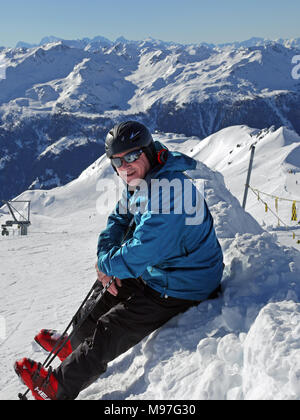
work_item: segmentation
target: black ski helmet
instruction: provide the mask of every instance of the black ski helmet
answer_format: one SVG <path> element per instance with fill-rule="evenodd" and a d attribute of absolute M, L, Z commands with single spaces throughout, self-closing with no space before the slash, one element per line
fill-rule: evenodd
<path fill-rule="evenodd" d="M 141 148 L 143 149 L 152 167 L 157 164 L 157 155 L 153 139 L 151 134 L 147 127 L 140 123 L 136 121 L 128 121 L 116 125 L 111 129 L 107 135 L 105 145 L 106 156 L 110 159 L 113 155 L 125 152 L 130 149 Z"/>

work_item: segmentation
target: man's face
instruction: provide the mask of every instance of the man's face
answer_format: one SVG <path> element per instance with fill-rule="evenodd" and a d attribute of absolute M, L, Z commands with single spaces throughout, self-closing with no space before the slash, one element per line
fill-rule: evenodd
<path fill-rule="evenodd" d="M 122 162 L 122 166 L 116 169 L 120 177 L 129 185 L 134 187 L 139 185 L 141 179 L 144 179 L 146 175 L 151 168 L 150 164 L 147 157 L 144 151 L 139 158 L 135 161 L 131 163 L 127 163 L 124 159 Z M 134 150 L 140 150 L 135 148 L 122 153 L 117 154 L 112 157 L 115 158 L 121 158 L 130 152 Z"/>

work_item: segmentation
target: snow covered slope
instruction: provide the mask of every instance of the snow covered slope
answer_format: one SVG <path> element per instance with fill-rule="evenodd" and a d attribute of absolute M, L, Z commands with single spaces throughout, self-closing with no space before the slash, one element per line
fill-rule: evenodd
<path fill-rule="evenodd" d="M 224 129 L 205 139 L 193 147 L 192 156 L 202 161 L 211 168 L 219 171 L 223 174 L 227 188 L 239 199 L 242 204 L 250 157 L 250 148 L 252 144 L 256 147 L 250 183 L 253 188 L 263 193 L 259 193 L 260 201 L 255 193 L 249 190 L 246 209 L 261 225 L 267 226 L 269 230 L 273 230 L 284 240 L 300 249 L 297 241 L 293 239 L 293 231 L 297 236 L 296 240 L 300 240 L 300 227 L 298 223 L 300 212 L 300 136 L 286 127 L 282 127 L 277 130 L 273 127 L 263 130 L 259 130 L 243 126 L 237 126 Z M 297 201 L 297 221 L 291 221 L 293 200 Z M 269 212 L 265 212 L 265 202 L 268 206 Z M 276 209 L 276 201 L 274 197 L 278 197 L 278 204 Z M 280 221 L 278 227 L 278 217 Z M 285 239 L 281 236 L 285 234 Z"/>
<path fill-rule="evenodd" d="M 205 184 L 206 199 L 214 217 L 216 230 L 224 251 L 226 267 L 223 280 L 224 294 L 219 299 L 205 302 L 172 320 L 165 326 L 109 365 L 107 373 L 80 395 L 81 399 L 293 399 L 300 399 L 300 352 L 299 343 L 300 253 L 293 249 L 278 245 L 275 235 L 265 232 L 250 215 L 242 210 L 238 200 L 226 188 L 222 175 L 202 163 L 201 168 Z M 28 237 L 11 236 L 0 240 L 1 257 L 0 274 L 3 293 L 0 298 L 0 319 L 7 329 L 2 328 L 0 366 L 0 399 L 16 399 L 17 392 L 22 389 L 12 369 L 13 361 L 25 355 L 42 361 L 45 356 L 32 350 L 31 342 L 36 332 L 43 328 L 64 329 L 95 279 L 94 267 L 98 232 L 105 226 L 106 215 L 113 204 L 103 186 L 103 179 L 111 180 L 109 196 L 114 196 L 118 187 L 111 182 L 116 177 L 103 156 L 81 174 L 79 178 L 64 186 L 47 191 L 27 191 L 19 197 L 32 200 L 32 226 Z M 199 139 L 191 138 L 182 143 L 183 136 L 157 133 L 156 137 L 170 147 L 194 156 L 204 156 L 205 148 L 199 150 Z M 251 129 L 240 127 L 232 130 L 251 134 Z M 219 151 L 226 156 L 224 146 Z"/>

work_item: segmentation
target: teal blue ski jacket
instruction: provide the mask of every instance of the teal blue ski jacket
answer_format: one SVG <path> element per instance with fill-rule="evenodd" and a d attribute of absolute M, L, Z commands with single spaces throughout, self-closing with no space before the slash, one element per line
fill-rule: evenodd
<path fill-rule="evenodd" d="M 206 299 L 220 284 L 223 272 L 223 254 L 214 229 L 213 219 L 203 195 L 195 183 L 195 179 L 201 180 L 201 176 L 196 169 L 198 163 L 193 159 L 181 153 L 168 151 L 166 162 L 152 169 L 147 175 L 144 184 L 149 188 L 138 188 L 133 192 L 125 188 L 122 198 L 108 219 L 106 229 L 100 234 L 98 244 L 98 268 L 108 276 L 114 276 L 120 279 L 135 278 L 141 277 L 146 284 L 164 296 L 169 296 L 182 299 L 202 301 Z M 134 218 L 134 227 L 123 243 L 124 236 L 127 231 Z M 156 141 L 156 146 L 158 150 L 165 146 Z"/>

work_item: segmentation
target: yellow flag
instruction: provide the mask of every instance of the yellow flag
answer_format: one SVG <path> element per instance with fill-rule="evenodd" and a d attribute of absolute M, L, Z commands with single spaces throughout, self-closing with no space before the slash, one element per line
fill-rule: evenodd
<path fill-rule="evenodd" d="M 292 218 L 291 220 L 293 221 L 297 221 L 297 214 L 296 201 L 294 201 L 292 207 Z"/>

